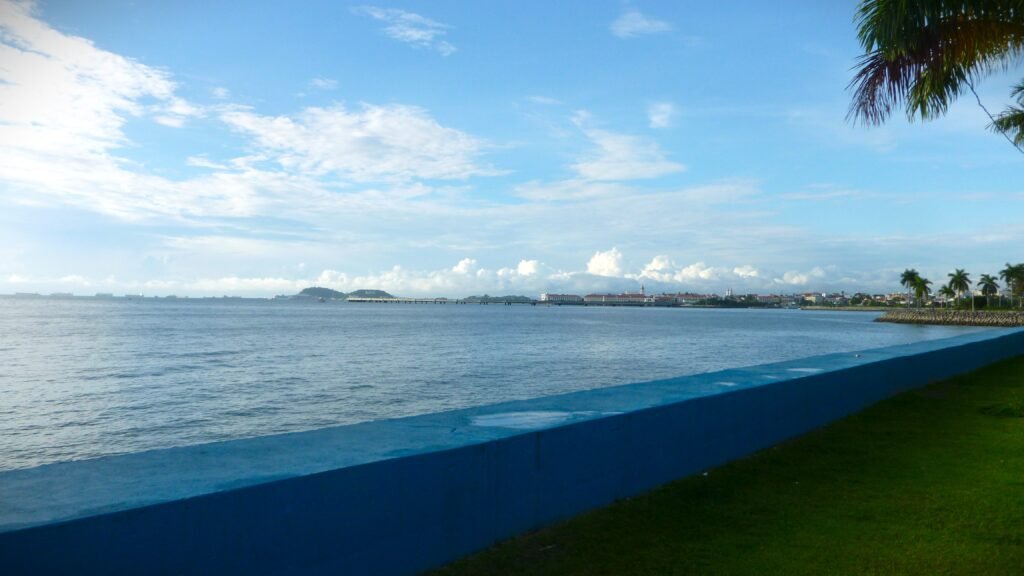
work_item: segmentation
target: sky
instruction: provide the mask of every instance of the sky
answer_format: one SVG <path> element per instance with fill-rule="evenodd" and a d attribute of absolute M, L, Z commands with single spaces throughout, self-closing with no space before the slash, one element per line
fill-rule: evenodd
<path fill-rule="evenodd" d="M 953 268 L 965 268 L 976 278 L 1024 258 L 1022 153 L 985 128 L 989 119 L 973 99 L 962 98 L 938 121 L 912 123 L 899 113 L 879 128 L 847 122 L 850 78 L 859 53 L 852 0 L 712 3 L 587 1 L 275 2 L 144 2 L 123 0 L 0 2 L 0 293 L 43 292 L 272 296 L 316 285 L 342 290 L 383 289 L 399 295 L 449 296 L 634 290 L 761 293 L 899 291 L 899 272 L 911 266 L 939 285 Z M 1022 72 L 1016 68 L 977 85 L 983 104 L 995 112 L 1010 104 L 1009 88 Z"/>

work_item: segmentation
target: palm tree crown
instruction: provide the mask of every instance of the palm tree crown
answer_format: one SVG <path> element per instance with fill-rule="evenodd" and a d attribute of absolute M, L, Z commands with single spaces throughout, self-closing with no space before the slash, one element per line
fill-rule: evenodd
<path fill-rule="evenodd" d="M 973 86 L 977 79 L 991 72 L 1011 67 L 1024 52 L 1024 4 L 1019 0 L 863 0 L 857 9 L 858 37 L 865 52 L 858 62 L 856 74 L 850 85 L 854 92 L 849 117 L 870 124 L 882 124 L 896 108 L 904 106 L 909 119 L 927 120 L 943 115 L 960 94 Z M 1024 141 L 1024 82 L 1012 92 L 1021 106 L 1011 106 L 993 119 L 992 129 L 1004 134 L 1016 144 Z"/>
<path fill-rule="evenodd" d="M 919 276 L 919 273 L 914 269 L 905 269 L 901 276 L 901 284 L 908 289 L 912 287 Z"/>
<path fill-rule="evenodd" d="M 968 273 L 963 269 L 955 269 L 953 273 L 948 273 L 950 289 L 951 288 L 956 291 L 958 301 L 962 299 L 964 293 L 969 290 L 971 283 Z M 971 302 L 972 311 L 974 307 L 974 302 L 972 297 Z"/>
<path fill-rule="evenodd" d="M 978 286 L 979 286 L 983 295 L 988 296 L 994 295 L 998 293 L 999 286 L 994 276 L 987 274 L 982 274 L 978 282 Z"/>
<path fill-rule="evenodd" d="M 948 274 L 949 280 L 949 286 L 956 292 L 958 297 L 969 290 L 971 283 L 972 283 L 967 272 L 963 269 L 955 269 L 955 271 Z"/>
<path fill-rule="evenodd" d="M 1004 280 L 1009 290 L 1011 298 L 1011 307 L 1012 305 L 1012 298 L 1019 293 L 1024 285 L 1024 264 L 1014 264 L 1006 263 L 1005 268 L 999 272 L 1000 277 Z"/>
<path fill-rule="evenodd" d="M 1024 264 L 1013 264 L 1007 263 L 1004 269 L 999 272 L 999 276 L 1006 284 L 1011 293 L 1014 294 L 1020 291 L 1021 287 L 1022 279 L 1024 279 Z"/>
<path fill-rule="evenodd" d="M 953 299 L 956 295 L 955 290 L 948 285 L 944 285 L 939 289 L 937 293 L 941 296 L 948 301 Z"/>
<path fill-rule="evenodd" d="M 901 284 L 908 290 L 908 298 L 907 305 L 909 308 L 910 302 L 910 295 L 914 288 L 916 282 L 920 277 L 916 269 L 905 269 L 901 275 Z"/>
<path fill-rule="evenodd" d="M 932 293 L 930 287 L 932 283 L 931 281 L 919 276 L 915 280 L 913 288 L 915 293 L 915 297 L 919 300 L 922 300 Z"/>

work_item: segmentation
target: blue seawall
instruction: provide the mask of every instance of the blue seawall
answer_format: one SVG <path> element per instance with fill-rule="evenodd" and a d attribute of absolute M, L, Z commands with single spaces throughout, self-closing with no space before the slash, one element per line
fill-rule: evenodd
<path fill-rule="evenodd" d="M 848 354 L 840 354 L 393 420 L 52 465 L 0 473 L 0 574 L 410 574 L 443 564 L 511 536 L 650 489 L 799 435 L 899 392 L 1024 353 L 1024 330 L 993 330 L 949 339 Z"/>

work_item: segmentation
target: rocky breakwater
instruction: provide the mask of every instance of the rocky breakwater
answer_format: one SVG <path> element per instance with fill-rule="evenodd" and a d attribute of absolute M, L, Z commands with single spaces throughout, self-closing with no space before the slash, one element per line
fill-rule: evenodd
<path fill-rule="evenodd" d="M 912 324 L 925 324 L 967 326 L 1005 327 L 1019 327 L 1024 326 L 1024 310 L 987 311 L 953 310 L 946 309 L 902 309 L 890 310 L 875 320 L 879 322 L 886 322 Z"/>

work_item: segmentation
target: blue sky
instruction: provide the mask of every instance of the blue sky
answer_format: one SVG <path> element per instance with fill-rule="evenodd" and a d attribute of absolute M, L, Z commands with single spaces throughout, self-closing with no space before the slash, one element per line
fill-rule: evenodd
<path fill-rule="evenodd" d="M 853 19 L 856 2 L 748 2 L 726 6 L 655 2 L 528 2 L 285 3 L 99 2 L 0 3 L 0 291 L 272 296 L 315 284 L 346 290 L 377 287 L 408 296 L 615 290 L 644 285 L 655 290 L 786 292 L 834 290 L 895 291 L 906 266 L 940 282 L 956 266 L 978 275 L 1019 260 L 1024 233 L 1021 153 L 985 129 L 987 117 L 972 100 L 962 99 L 940 121 L 910 124 L 899 114 L 882 127 L 868 128 L 845 122 L 851 69 L 859 52 Z M 1001 110 L 1020 69 L 982 82 L 978 90 L 989 109 Z"/>

